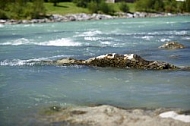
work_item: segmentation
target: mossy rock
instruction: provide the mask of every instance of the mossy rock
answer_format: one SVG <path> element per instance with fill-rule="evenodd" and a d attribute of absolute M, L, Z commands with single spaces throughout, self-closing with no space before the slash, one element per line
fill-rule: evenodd
<path fill-rule="evenodd" d="M 40 112 L 41 115 L 51 115 L 61 111 L 62 110 L 64 109 L 59 106 L 52 106 L 47 108 L 46 108 L 41 111 Z"/>
<path fill-rule="evenodd" d="M 159 47 L 160 48 L 169 49 L 173 49 L 171 50 L 176 49 L 182 49 L 186 47 L 184 45 L 174 41 L 170 41 L 172 42 L 168 42 Z"/>

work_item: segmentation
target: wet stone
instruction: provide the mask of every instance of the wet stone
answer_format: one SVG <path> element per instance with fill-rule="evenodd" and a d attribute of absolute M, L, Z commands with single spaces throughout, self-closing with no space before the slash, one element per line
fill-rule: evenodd
<path fill-rule="evenodd" d="M 159 48 L 170 49 L 182 49 L 186 47 L 184 45 L 174 41 L 170 41 L 172 42 L 168 42 L 159 47 Z"/>

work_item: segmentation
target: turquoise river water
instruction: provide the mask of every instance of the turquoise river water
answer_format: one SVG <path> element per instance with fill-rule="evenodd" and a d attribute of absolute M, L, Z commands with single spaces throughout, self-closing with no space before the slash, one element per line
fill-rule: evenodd
<path fill-rule="evenodd" d="M 169 107 L 174 108 L 190 109 L 190 71 L 175 70 L 177 71 L 167 70 L 160 71 L 154 70 L 144 70 L 92 67 L 73 65 L 75 66 L 55 66 L 35 64 L 37 62 L 44 60 L 53 60 L 72 57 L 78 59 L 85 59 L 108 53 L 117 53 L 121 54 L 130 53 L 134 53 L 140 55 L 143 59 L 163 61 L 179 66 L 190 66 L 190 16 L 178 16 L 174 17 L 145 18 L 129 19 L 120 19 L 93 21 L 69 22 L 57 23 L 35 24 L 0 25 L 0 126 L 38 125 L 38 120 L 34 118 L 42 108 L 54 105 L 59 106 L 75 106 L 82 105 L 105 104 L 127 108 L 139 107 L 154 108 L 165 108 Z M 172 50 L 167 50 L 157 48 L 168 41 L 177 41 L 185 45 L 186 49 Z"/>

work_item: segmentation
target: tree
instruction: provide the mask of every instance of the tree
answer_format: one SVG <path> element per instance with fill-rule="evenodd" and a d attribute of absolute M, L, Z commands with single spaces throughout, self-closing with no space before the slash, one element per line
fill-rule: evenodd
<path fill-rule="evenodd" d="M 90 9 L 91 13 L 98 13 L 99 7 L 98 8 L 98 3 L 91 1 L 92 2 L 88 3 L 88 6 L 87 4 L 89 11 Z"/>
<path fill-rule="evenodd" d="M 163 11 L 164 11 L 164 4 L 163 0 L 137 0 L 136 3 L 136 9 L 140 11 L 150 12 L 154 11 L 152 12 L 156 11 L 160 11 L 158 12 Z"/>
<path fill-rule="evenodd" d="M 177 12 L 178 11 L 177 6 L 177 1 L 175 0 L 166 0 L 165 5 L 165 11 L 171 13 Z"/>
<path fill-rule="evenodd" d="M 93 13 L 103 13 L 112 15 L 115 11 L 114 10 L 112 6 L 108 4 L 103 0 L 91 0 L 91 2 L 87 3 L 87 6 L 89 10 Z"/>
<path fill-rule="evenodd" d="M 149 12 L 151 9 L 152 11 L 152 9 L 154 5 L 153 4 L 154 0 L 137 0 L 136 5 L 136 9 L 140 11 L 144 11 Z"/>
<path fill-rule="evenodd" d="M 155 0 L 154 3 L 155 1 L 154 6 L 154 10 L 156 11 L 160 11 L 158 12 L 163 11 L 164 11 L 164 4 L 163 0 Z"/>
<path fill-rule="evenodd" d="M 190 0 L 186 0 L 185 3 L 186 7 L 185 11 L 188 12 L 190 12 Z"/>
<path fill-rule="evenodd" d="M 111 5 L 110 5 L 106 3 L 104 2 L 106 1 L 102 1 L 99 5 L 99 10 L 104 13 L 107 14 L 113 15 L 114 14 L 114 10 Z"/>
<path fill-rule="evenodd" d="M 3 10 L 5 9 L 8 2 L 4 0 L 0 0 L 1 5 L 0 3 L 0 9 Z"/>

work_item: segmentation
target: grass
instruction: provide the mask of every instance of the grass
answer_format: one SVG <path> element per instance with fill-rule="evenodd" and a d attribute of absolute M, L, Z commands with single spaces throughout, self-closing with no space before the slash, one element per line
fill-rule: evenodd
<path fill-rule="evenodd" d="M 87 8 L 83 8 L 77 7 L 74 3 L 70 2 L 60 2 L 57 6 L 53 6 L 53 3 L 44 3 L 46 9 L 46 13 L 49 14 L 59 14 L 63 15 L 68 14 L 83 13 L 90 13 L 90 12 Z M 119 3 L 110 3 L 110 4 L 114 9 L 117 12 L 121 11 L 119 9 Z M 127 3 L 130 9 L 130 12 L 135 12 L 135 4 L 133 3 Z"/>
<path fill-rule="evenodd" d="M 63 15 L 68 14 L 83 13 L 90 13 L 88 9 L 84 8 L 77 7 L 74 3 L 70 2 L 60 2 L 57 6 L 53 6 L 53 3 L 44 3 L 46 9 L 46 13 L 49 14 L 59 14 Z"/>
<path fill-rule="evenodd" d="M 130 8 L 130 12 L 135 12 L 136 11 L 135 7 L 135 3 L 127 3 L 127 4 L 129 7 Z"/>
<path fill-rule="evenodd" d="M 120 4 L 121 3 L 110 3 L 111 6 L 114 7 L 115 11 L 118 12 L 121 10 L 119 8 Z M 129 7 L 130 12 L 135 12 L 135 3 L 127 3 L 127 4 Z"/>

